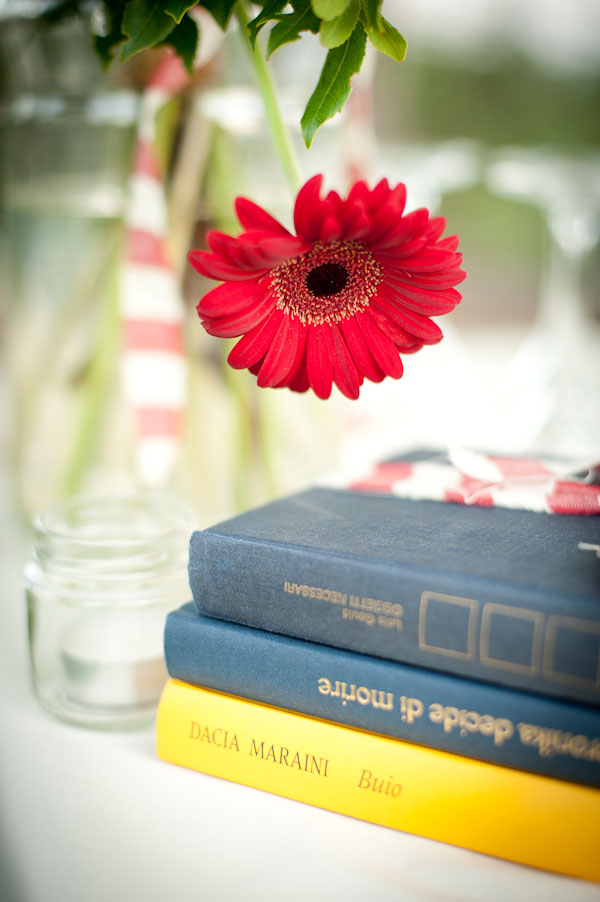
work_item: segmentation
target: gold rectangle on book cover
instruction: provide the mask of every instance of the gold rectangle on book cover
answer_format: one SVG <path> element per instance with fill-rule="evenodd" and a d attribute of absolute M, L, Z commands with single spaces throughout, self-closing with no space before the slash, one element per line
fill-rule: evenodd
<path fill-rule="evenodd" d="M 430 653 L 466 660 L 474 660 L 476 651 L 477 619 L 479 604 L 477 600 L 428 591 L 424 591 L 421 596 L 419 611 L 419 648 Z M 451 636 L 454 641 L 453 646 L 442 644 L 442 639 L 448 640 Z M 456 639 L 458 633 L 460 641 Z"/>

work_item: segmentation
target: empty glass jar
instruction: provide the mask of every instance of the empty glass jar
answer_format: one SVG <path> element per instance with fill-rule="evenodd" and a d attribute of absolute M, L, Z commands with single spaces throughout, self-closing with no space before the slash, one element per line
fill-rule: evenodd
<path fill-rule="evenodd" d="M 64 720 L 92 727 L 115 728 L 140 726 L 152 719 L 166 678 L 163 650 L 164 621 L 168 612 L 191 599 L 187 575 L 188 540 L 193 527 L 193 514 L 182 502 L 169 496 L 148 494 L 117 497 L 74 497 L 44 511 L 34 519 L 34 550 L 25 570 L 31 664 L 34 689 L 43 707 Z"/>

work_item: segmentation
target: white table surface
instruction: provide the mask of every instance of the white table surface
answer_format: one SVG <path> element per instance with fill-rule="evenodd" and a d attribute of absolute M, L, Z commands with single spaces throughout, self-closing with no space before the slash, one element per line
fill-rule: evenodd
<path fill-rule="evenodd" d="M 451 900 L 529 900 L 581 902 L 600 899 L 600 887 L 530 869 L 316 809 L 160 762 L 155 755 L 153 728 L 123 734 L 96 732 L 65 725 L 43 712 L 31 693 L 27 660 L 25 607 L 21 587 L 21 567 L 26 554 L 26 539 L 10 511 L 9 492 L 0 485 L 1 594 L 0 599 L 0 901 L 7 902 L 238 902 L 324 899 L 351 902 Z"/>

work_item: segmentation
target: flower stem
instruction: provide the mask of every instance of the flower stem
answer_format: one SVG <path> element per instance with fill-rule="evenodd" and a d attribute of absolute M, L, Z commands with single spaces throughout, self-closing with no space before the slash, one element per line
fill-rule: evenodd
<path fill-rule="evenodd" d="M 120 329 L 118 283 L 118 271 L 120 242 L 117 242 L 114 261 L 110 267 L 107 288 L 107 293 L 100 319 L 97 344 L 90 363 L 83 392 L 81 416 L 78 425 L 78 430 L 73 443 L 71 457 L 67 465 L 61 488 L 61 495 L 70 495 L 77 491 L 91 459 L 100 429 L 109 387 L 114 373 L 114 367 L 118 352 Z"/>
<path fill-rule="evenodd" d="M 277 156 L 283 171 L 293 194 L 297 192 L 302 182 L 302 174 L 286 127 L 281 112 L 276 91 L 267 62 L 257 41 L 253 49 L 247 27 L 249 20 L 243 0 L 238 0 L 236 8 L 236 15 L 245 44 L 249 53 L 256 80 L 264 105 L 268 124 Z"/>

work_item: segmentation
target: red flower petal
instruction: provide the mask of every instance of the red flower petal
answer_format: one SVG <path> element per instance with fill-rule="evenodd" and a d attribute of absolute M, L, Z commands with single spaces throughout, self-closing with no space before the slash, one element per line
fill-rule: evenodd
<path fill-rule="evenodd" d="M 211 250 L 214 254 L 222 257 L 225 261 L 230 262 L 229 257 L 229 249 L 231 245 L 235 245 L 236 240 L 234 237 L 215 229 L 210 229 L 206 235 L 206 241 Z"/>
<path fill-rule="evenodd" d="M 364 202 L 357 200 L 352 202 L 347 202 L 338 214 L 342 223 L 343 229 L 343 237 L 347 240 L 357 240 L 366 236 L 371 229 L 371 220 L 367 212 Z"/>
<path fill-rule="evenodd" d="M 237 217 L 243 227 L 247 230 L 252 230 L 257 229 L 275 233 L 279 235 L 291 236 L 291 234 L 287 229 L 265 210 L 252 201 L 244 197 L 238 197 L 235 202 L 236 211 Z"/>
<path fill-rule="evenodd" d="M 295 357 L 289 372 L 275 387 L 280 387 L 287 386 L 291 388 L 293 385 L 300 384 L 305 387 L 293 389 L 299 391 L 305 391 L 310 387 L 306 375 L 306 350 L 308 331 L 308 327 L 297 320 L 298 326 L 298 343 L 296 349 Z"/>
<path fill-rule="evenodd" d="M 459 245 L 459 240 L 458 236 L 449 236 L 437 242 L 436 247 L 441 247 L 452 251 L 456 251 Z"/>
<path fill-rule="evenodd" d="M 368 192 L 368 188 L 367 191 L 369 203 L 371 211 L 376 210 L 381 207 L 388 198 L 390 194 L 389 182 L 385 177 L 377 184 L 372 191 Z"/>
<path fill-rule="evenodd" d="M 428 317 L 390 302 L 381 297 L 372 298 L 371 303 L 397 323 L 405 330 L 423 343 L 430 344 L 439 342 L 443 336 L 439 327 Z"/>
<path fill-rule="evenodd" d="M 331 394 L 333 373 L 332 372 L 332 363 L 326 338 L 320 326 L 309 326 L 307 339 L 306 360 L 307 374 L 309 383 L 316 395 L 323 400 L 327 399 Z"/>
<path fill-rule="evenodd" d="M 436 217 L 429 220 L 427 227 L 425 231 L 428 241 L 431 244 L 435 243 L 442 234 L 446 225 L 446 221 L 444 217 Z"/>
<path fill-rule="evenodd" d="M 259 253 L 266 266 L 273 268 L 288 259 L 300 255 L 309 249 L 310 245 L 293 236 L 270 236 L 264 237 L 266 233 L 251 233 L 252 237 L 255 242 L 255 251 Z"/>
<path fill-rule="evenodd" d="M 382 284 L 378 289 L 378 295 L 393 303 L 422 314 L 429 315 L 440 315 L 450 311 L 462 300 L 460 294 L 453 289 L 442 292 L 436 292 L 414 289 L 403 289 L 395 283 Z"/>
<path fill-rule="evenodd" d="M 358 323 L 354 317 L 340 322 L 340 327 L 347 346 L 358 371 L 371 381 L 376 382 L 380 382 L 384 379 L 385 374 L 375 360 L 366 342 Z"/>
<path fill-rule="evenodd" d="M 246 280 L 232 284 L 226 283 L 218 286 L 210 291 L 201 299 L 196 308 L 199 316 L 203 319 L 235 314 L 251 306 L 260 300 L 268 286 L 265 282 L 261 283 L 255 280 Z"/>
<path fill-rule="evenodd" d="M 368 309 L 363 312 L 357 313 L 355 317 L 360 326 L 369 349 L 378 365 L 386 374 L 395 378 L 401 378 L 403 371 L 403 366 L 396 347 L 390 338 L 384 334 L 370 315 Z"/>
<path fill-rule="evenodd" d="M 329 213 L 321 225 L 319 233 L 319 240 L 325 243 L 330 243 L 340 238 L 344 232 L 338 220 L 333 214 Z"/>
<path fill-rule="evenodd" d="M 215 318 L 203 321 L 203 325 L 208 334 L 219 337 L 236 337 L 255 327 L 274 309 L 276 302 L 274 295 L 270 292 L 266 292 L 262 298 L 247 308 L 229 316 Z"/>
<path fill-rule="evenodd" d="M 252 246 L 247 250 L 244 246 L 243 239 L 238 239 L 215 230 L 212 230 L 207 233 L 207 242 L 216 257 L 220 257 L 225 264 L 243 269 L 255 271 L 266 271 L 269 267 L 265 267 L 264 263 L 260 261 L 258 267 L 252 257 Z"/>
<path fill-rule="evenodd" d="M 399 216 L 395 208 L 391 205 L 387 205 L 380 208 L 373 219 L 373 224 L 370 233 L 365 238 L 365 243 L 369 246 L 378 248 L 383 238 L 398 227 Z"/>
<path fill-rule="evenodd" d="M 378 262 L 385 266 L 389 263 L 393 264 L 397 261 L 397 266 L 401 265 L 400 261 L 404 258 L 413 256 L 427 246 L 427 237 L 421 234 L 415 238 L 398 244 L 388 245 L 387 241 L 382 242 L 378 242 L 376 250 L 373 251 L 374 255 Z"/>
<path fill-rule="evenodd" d="M 199 251 L 190 251 L 188 254 L 188 260 L 195 269 L 206 277 L 221 281 L 244 281 L 262 274 L 268 270 L 259 273 L 251 271 L 247 269 L 240 269 L 225 263 L 215 255 L 207 252 Z"/>
<path fill-rule="evenodd" d="M 311 387 L 309 381 L 306 366 L 305 364 L 304 367 L 298 371 L 298 374 L 288 383 L 287 387 L 294 392 L 302 393 L 307 391 Z"/>
<path fill-rule="evenodd" d="M 311 241 L 319 240 L 321 224 L 333 211 L 333 203 L 320 199 L 320 192 L 323 178 L 320 174 L 308 180 L 298 193 L 294 211 L 294 222 L 297 234 L 306 240 Z"/>
<path fill-rule="evenodd" d="M 417 353 L 423 346 L 423 344 L 415 340 L 414 344 L 410 347 L 402 347 L 402 355 Z"/>
<path fill-rule="evenodd" d="M 341 215 L 344 209 L 346 202 L 342 200 L 337 191 L 333 190 L 326 195 L 325 200 L 328 206 L 329 212 L 337 221 L 341 222 Z"/>
<path fill-rule="evenodd" d="M 373 227 L 370 234 L 365 238 L 368 245 L 376 247 L 383 247 L 406 239 L 406 234 L 417 233 L 413 231 L 420 228 L 420 217 L 415 218 L 412 214 L 406 217 L 402 217 L 406 195 L 405 190 L 399 193 L 395 189 L 389 196 L 372 214 L 373 220 Z M 428 217 L 427 211 L 423 211 Z"/>
<path fill-rule="evenodd" d="M 252 232 L 241 236 L 236 242 L 236 247 L 230 251 L 230 259 L 238 258 L 238 265 L 244 266 L 257 272 L 265 272 L 275 267 L 290 257 L 302 252 L 303 247 L 302 243 L 292 236 L 274 236 L 264 232 Z"/>
<path fill-rule="evenodd" d="M 266 354 L 262 354 L 264 355 L 255 363 L 248 366 L 247 368 L 250 373 L 257 376 L 264 361 Z"/>
<path fill-rule="evenodd" d="M 420 209 L 398 219 L 393 220 L 385 229 L 380 231 L 378 237 L 374 238 L 369 236 L 368 241 L 376 251 L 403 245 L 405 243 L 423 235 L 424 229 L 428 221 L 428 210 Z"/>
<path fill-rule="evenodd" d="M 260 387 L 274 386 L 280 384 L 289 374 L 295 361 L 300 335 L 300 322 L 294 317 L 284 316 L 279 325 L 272 342 L 266 354 L 259 373 L 257 382 Z"/>
<path fill-rule="evenodd" d="M 405 208 L 407 193 L 405 185 L 403 183 L 399 183 L 391 190 L 390 199 L 398 211 L 399 215 L 403 213 Z"/>
<path fill-rule="evenodd" d="M 337 324 L 333 324 L 321 327 L 327 340 L 332 367 L 333 380 L 342 393 L 351 400 L 359 397 L 360 386 L 362 382 Z"/>
<path fill-rule="evenodd" d="M 466 273 L 459 269 L 452 269 L 429 274 L 420 274 L 412 279 L 407 273 L 397 272 L 393 277 L 394 284 L 402 288 L 414 288 L 431 291 L 445 291 L 452 288 L 464 280 Z"/>
<path fill-rule="evenodd" d="M 385 311 L 375 303 L 372 303 L 369 309 L 371 315 L 383 333 L 388 336 L 402 353 L 407 349 L 411 349 L 417 341 L 416 337 L 410 333 L 405 329 Z M 422 341 L 418 343 L 422 346 Z"/>
<path fill-rule="evenodd" d="M 253 231 L 236 238 L 212 229 L 207 235 L 207 241 L 213 252 L 213 259 L 220 260 L 223 267 L 231 267 L 246 271 L 247 276 L 260 275 L 265 273 L 288 258 L 302 253 L 306 248 L 306 244 L 290 234 L 275 235 L 264 231 Z"/>
<path fill-rule="evenodd" d="M 363 180 L 358 180 L 352 186 L 346 200 L 346 206 L 352 206 L 358 203 L 366 208 L 368 204 L 369 198 L 371 193 L 366 182 Z"/>
<path fill-rule="evenodd" d="M 425 273 L 448 269 L 458 262 L 456 260 L 457 255 L 453 252 L 441 248 L 435 247 L 433 248 L 428 248 L 409 258 L 404 258 L 398 262 L 396 267 L 393 262 L 388 261 L 388 265 L 392 268 L 401 269 L 406 272 Z"/>
<path fill-rule="evenodd" d="M 238 341 L 229 354 L 228 363 L 235 369 L 247 368 L 261 359 L 266 354 L 281 320 L 284 315 L 282 310 L 275 310 L 272 314 L 248 332 Z"/>

